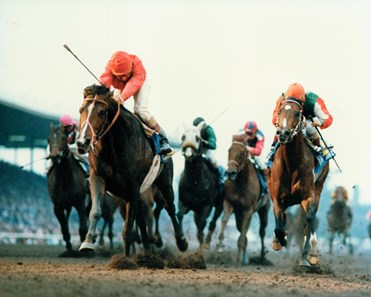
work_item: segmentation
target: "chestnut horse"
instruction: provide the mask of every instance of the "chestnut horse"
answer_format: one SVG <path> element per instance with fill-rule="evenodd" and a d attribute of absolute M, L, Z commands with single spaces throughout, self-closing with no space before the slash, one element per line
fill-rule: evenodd
<path fill-rule="evenodd" d="M 90 223 L 87 235 L 79 250 L 93 250 L 96 226 L 102 212 L 101 203 L 106 191 L 115 196 L 119 197 L 125 201 L 126 205 L 125 225 L 123 231 L 123 235 L 125 246 L 125 255 L 130 256 L 130 248 L 136 237 L 133 227 L 135 219 L 140 229 L 145 251 L 149 251 L 149 243 L 143 208 L 140 195 L 142 184 L 152 165 L 154 157 L 151 140 L 147 137 L 139 119 L 112 98 L 113 93 L 103 86 L 94 85 L 84 89 L 84 100 L 80 110 L 80 134 L 77 139 L 78 152 L 83 153 L 89 152 L 90 172 L 90 186 L 92 202 L 92 207 L 89 217 Z M 165 208 L 170 216 L 174 229 L 177 246 L 181 251 L 185 251 L 188 245 L 175 214 L 174 195 L 172 186 L 173 176 L 173 162 L 170 158 L 162 167 L 161 171 L 154 182 L 159 189 L 166 202 Z"/>
<path fill-rule="evenodd" d="M 225 182 L 224 205 L 224 214 L 222 220 L 220 236 L 219 235 L 218 251 L 221 252 L 223 247 L 224 233 L 229 218 L 234 211 L 237 229 L 240 233 L 237 243 L 238 250 L 237 257 L 237 263 L 248 264 L 247 245 L 247 235 L 254 212 L 258 212 L 260 223 L 259 233 L 261 241 L 261 251 L 260 256 L 263 260 L 266 252 L 264 242 L 265 232 L 268 222 L 268 213 L 270 206 L 270 199 L 268 193 L 261 193 L 261 187 L 257 171 L 254 164 L 250 158 L 245 145 L 247 141 L 246 136 L 241 134 L 237 134 L 233 136 L 231 145 L 228 152 L 228 161 L 227 170 L 228 178 Z"/>
<path fill-rule="evenodd" d="M 66 135 L 63 127 L 56 127 L 51 124 L 48 140 L 49 156 L 52 162 L 52 166 L 49 171 L 47 176 L 48 182 L 48 188 L 49 194 L 53 203 L 54 211 L 61 227 L 61 231 L 65 242 L 67 251 L 71 253 L 72 249 L 71 239 L 68 222 L 69 216 L 73 206 L 76 210 L 79 218 L 79 233 L 81 242 L 84 240 L 87 232 L 87 198 L 86 200 L 87 188 L 85 178 L 85 173 L 74 157 L 68 144 Z"/>
<path fill-rule="evenodd" d="M 276 124 L 276 133 L 279 143 L 271 169 L 268 168 L 268 186 L 273 205 L 275 224 L 274 236 L 272 246 L 274 250 L 278 251 L 283 246 L 287 245 L 285 226 L 286 222 L 285 211 L 289 206 L 300 204 L 306 214 L 305 241 L 300 264 L 304 266 L 316 265 L 319 261 L 319 256 L 317 246 L 317 239 L 315 230 L 316 222 L 316 216 L 324 183 L 329 171 L 329 163 L 326 163 L 319 172 L 315 175 L 314 171 L 315 165 L 315 157 L 313 152 L 306 141 L 303 129 L 306 118 L 302 115 L 303 107 L 298 101 L 289 98 L 281 103 L 278 113 L 278 120 Z"/>
<path fill-rule="evenodd" d="M 200 136 L 201 132 L 199 127 L 193 127 L 185 131 L 182 137 L 182 151 L 185 158 L 185 165 L 180 177 L 179 186 L 179 209 L 177 215 L 182 228 L 183 217 L 191 210 L 194 212 L 194 219 L 197 229 L 197 238 L 201 246 L 205 248 L 209 248 L 212 236 L 216 226 L 216 222 L 220 215 L 223 209 L 222 198 L 223 185 L 219 183 L 219 171 L 213 164 L 202 155 L 203 149 L 202 141 Z M 204 228 L 214 206 L 215 208 L 213 217 L 209 225 L 209 231 L 204 242 Z"/>
<path fill-rule="evenodd" d="M 341 186 L 337 187 L 332 195 L 332 203 L 328 212 L 327 213 L 327 218 L 329 237 L 329 251 L 331 255 L 333 251 L 333 242 L 335 238 L 336 233 L 343 236 L 343 240 L 342 243 L 344 246 L 348 245 L 350 255 L 353 254 L 353 247 L 351 241 L 349 230 L 351 226 L 353 214 L 351 208 L 347 204 L 348 196 L 347 192 L 345 188 Z"/>

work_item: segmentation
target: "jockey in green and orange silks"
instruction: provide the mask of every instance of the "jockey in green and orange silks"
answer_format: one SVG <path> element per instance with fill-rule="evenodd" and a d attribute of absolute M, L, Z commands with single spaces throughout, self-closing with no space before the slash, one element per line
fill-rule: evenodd
<path fill-rule="evenodd" d="M 310 138 L 315 146 L 316 151 L 321 151 L 320 137 L 316 129 L 317 126 L 321 129 L 325 129 L 329 127 L 333 123 L 333 118 L 327 108 L 323 99 L 316 94 L 312 92 L 305 92 L 303 86 L 298 83 L 292 83 L 287 89 L 286 93 L 284 93 L 277 99 L 275 108 L 273 112 L 272 123 L 276 125 L 278 117 L 278 111 L 281 104 L 284 100 L 292 99 L 298 101 L 302 103 L 303 109 L 303 114 L 306 120 L 306 133 L 308 138 Z M 273 149 L 277 141 L 277 137 L 275 135 L 271 150 Z M 270 158 L 271 154 L 267 157 Z"/>

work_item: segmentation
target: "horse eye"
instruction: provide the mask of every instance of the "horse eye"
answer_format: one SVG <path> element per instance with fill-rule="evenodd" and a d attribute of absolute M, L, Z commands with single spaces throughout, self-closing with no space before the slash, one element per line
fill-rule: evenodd
<path fill-rule="evenodd" d="M 105 116 L 106 112 L 106 110 L 101 110 L 98 112 L 98 116 L 101 118 L 103 118 Z"/>
<path fill-rule="evenodd" d="M 199 142 L 200 141 L 200 137 L 198 135 L 194 138 L 196 138 L 196 142 Z"/>
<path fill-rule="evenodd" d="M 295 117 L 298 118 L 299 118 L 300 114 L 300 112 L 298 110 L 295 114 Z"/>

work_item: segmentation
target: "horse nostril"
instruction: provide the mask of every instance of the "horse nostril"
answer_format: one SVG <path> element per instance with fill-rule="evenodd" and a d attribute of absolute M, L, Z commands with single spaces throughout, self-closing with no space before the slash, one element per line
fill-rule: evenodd
<path fill-rule="evenodd" d="M 285 131 L 284 134 L 286 136 L 290 136 L 290 132 L 289 131 Z"/>
<path fill-rule="evenodd" d="M 276 130 L 276 134 L 277 136 L 280 135 L 280 130 Z"/>

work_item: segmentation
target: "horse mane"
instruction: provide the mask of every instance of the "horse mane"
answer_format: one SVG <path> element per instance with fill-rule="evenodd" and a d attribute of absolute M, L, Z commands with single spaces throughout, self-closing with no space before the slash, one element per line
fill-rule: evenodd
<path fill-rule="evenodd" d="M 103 85 L 98 85 L 94 84 L 94 85 L 89 86 L 85 88 L 83 92 L 84 98 L 89 97 L 87 96 L 104 95 L 110 92 L 109 88 Z"/>

